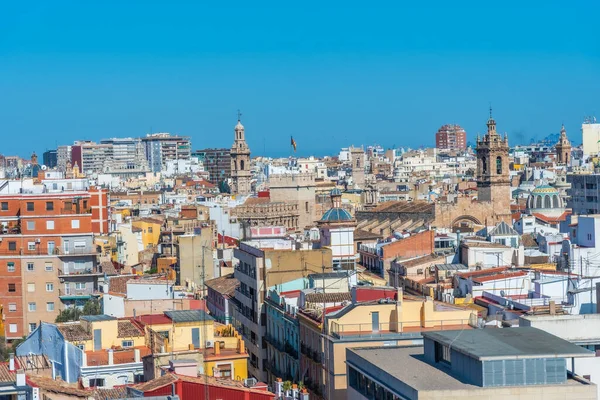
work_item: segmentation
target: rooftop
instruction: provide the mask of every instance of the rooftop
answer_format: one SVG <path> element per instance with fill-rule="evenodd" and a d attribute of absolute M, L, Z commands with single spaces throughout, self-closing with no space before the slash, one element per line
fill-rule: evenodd
<path fill-rule="evenodd" d="M 175 311 L 165 311 L 165 315 L 173 321 L 173 322 L 178 323 L 192 322 L 211 321 L 215 319 L 203 310 L 177 310 Z"/>
<path fill-rule="evenodd" d="M 229 295 L 230 297 L 234 297 L 236 287 L 239 286 L 239 282 L 235 277 L 234 279 L 234 274 L 230 274 L 208 280 L 205 283 L 207 287 L 223 295 Z"/>
<path fill-rule="evenodd" d="M 457 330 L 452 331 L 422 332 L 423 337 L 452 347 L 454 350 L 481 361 L 532 358 L 560 358 L 583 357 L 594 357 L 595 353 L 539 329 L 528 327 L 521 327 L 517 328 L 495 329 Z"/>

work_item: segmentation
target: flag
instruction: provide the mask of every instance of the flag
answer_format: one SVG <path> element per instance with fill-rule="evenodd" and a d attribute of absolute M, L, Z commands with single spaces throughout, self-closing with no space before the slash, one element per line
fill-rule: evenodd
<path fill-rule="evenodd" d="M 297 144 L 292 135 L 291 140 L 291 145 L 293 148 L 295 152 L 297 148 Z"/>

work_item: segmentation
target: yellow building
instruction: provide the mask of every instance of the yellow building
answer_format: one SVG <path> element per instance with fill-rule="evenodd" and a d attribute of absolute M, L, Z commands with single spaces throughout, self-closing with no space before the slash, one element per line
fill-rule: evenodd
<path fill-rule="evenodd" d="M 162 223 L 162 221 L 149 218 L 143 218 L 132 221 L 132 226 L 141 229 L 142 241 L 144 248 L 145 249 L 156 246 L 159 242 Z"/>
<path fill-rule="evenodd" d="M 80 321 L 67 323 L 57 324 L 57 327 L 63 335 L 65 339 L 86 352 L 100 351 L 110 349 L 123 349 L 143 347 L 146 345 L 145 336 L 143 331 L 129 319 L 119 319 L 105 315 L 97 315 L 93 316 L 85 316 L 81 317 Z"/>
<path fill-rule="evenodd" d="M 351 347 L 398 346 L 406 346 L 423 343 L 420 332 L 429 330 L 468 329 L 476 322 L 476 313 L 470 309 L 432 301 L 430 297 L 425 299 L 403 295 L 401 288 L 395 297 L 401 301 L 387 298 L 370 301 L 355 302 L 341 309 L 326 312 L 324 331 L 321 324 L 322 318 L 321 310 L 304 310 L 298 313 L 300 325 L 301 351 L 301 369 L 307 371 L 307 387 L 317 396 L 324 392 L 327 399 L 346 399 L 346 349 Z M 378 290 L 382 288 L 362 288 L 361 290 Z M 324 365 L 324 373 L 321 369 L 320 365 Z"/>

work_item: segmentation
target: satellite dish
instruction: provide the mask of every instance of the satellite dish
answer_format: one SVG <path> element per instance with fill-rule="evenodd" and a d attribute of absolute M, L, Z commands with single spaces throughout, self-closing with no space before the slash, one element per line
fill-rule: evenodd
<path fill-rule="evenodd" d="M 42 165 L 41 168 L 41 169 L 45 171 L 45 169 L 46 171 L 48 167 L 46 165 Z"/>
<path fill-rule="evenodd" d="M 505 297 L 505 293 L 504 290 L 501 290 L 500 293 L 501 297 Z"/>

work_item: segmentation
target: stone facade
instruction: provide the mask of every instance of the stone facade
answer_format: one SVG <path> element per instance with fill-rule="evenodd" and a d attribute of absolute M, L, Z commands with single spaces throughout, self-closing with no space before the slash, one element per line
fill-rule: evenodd
<path fill-rule="evenodd" d="M 352 178 L 354 185 L 360 188 L 364 187 L 365 181 L 365 154 L 363 148 L 358 148 L 352 147 L 350 148 L 352 167 Z"/>
<path fill-rule="evenodd" d="M 571 157 L 571 145 L 569 140 L 568 140 L 565 127 L 564 128 L 564 124 L 561 129 L 560 134 L 559 142 L 555 145 L 557 157 L 557 164 L 569 164 Z"/>
<path fill-rule="evenodd" d="M 288 230 L 297 231 L 299 228 L 299 212 L 297 203 L 273 202 L 268 201 L 264 203 L 241 205 L 232 210 L 232 215 L 236 216 L 238 220 L 251 227 L 276 226 L 285 226 Z"/>
<path fill-rule="evenodd" d="M 299 229 L 302 230 L 307 226 L 313 226 L 316 220 L 315 211 L 315 181 L 314 174 L 310 173 L 301 173 L 297 174 L 274 174 L 270 175 L 269 179 L 270 197 L 272 202 L 281 202 L 298 205 L 298 220 L 297 224 Z"/>
<path fill-rule="evenodd" d="M 435 219 L 434 226 L 439 227 L 472 227 L 472 225 L 483 225 L 490 226 L 502 221 L 511 223 L 510 203 L 511 199 L 510 195 L 509 162 L 508 158 L 509 150 L 508 139 L 505 134 L 504 139 L 496 132 L 496 123 L 490 114 L 487 124 L 487 134 L 481 139 L 477 138 L 477 187 L 478 197 L 476 201 L 468 197 L 458 197 L 453 203 L 435 203 Z"/>
<path fill-rule="evenodd" d="M 242 195 L 251 193 L 250 151 L 245 139 L 244 127 L 238 117 L 238 122 L 234 129 L 235 135 L 234 143 L 231 149 L 230 155 L 231 157 L 231 176 L 232 180 L 231 189 L 231 194 L 240 194 Z"/>

